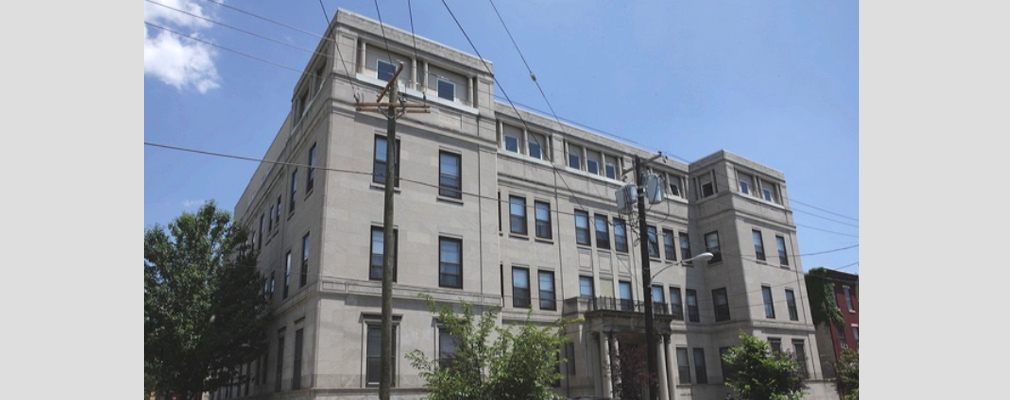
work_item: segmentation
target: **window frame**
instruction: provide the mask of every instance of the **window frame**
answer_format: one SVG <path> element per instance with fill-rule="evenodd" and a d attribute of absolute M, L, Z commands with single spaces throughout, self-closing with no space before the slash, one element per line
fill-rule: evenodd
<path fill-rule="evenodd" d="M 685 289 L 685 303 L 687 307 L 687 312 L 688 322 L 700 322 L 700 312 L 698 302 L 697 291 L 694 289 Z"/>
<path fill-rule="evenodd" d="M 685 231 L 680 231 L 678 237 L 679 235 L 680 251 L 682 260 L 688 260 L 692 258 L 692 254 L 690 244 L 690 239 L 688 233 Z"/>
<path fill-rule="evenodd" d="M 449 101 L 454 102 L 456 101 L 455 90 L 456 83 L 442 78 L 437 76 L 436 81 L 436 89 L 437 97 Z M 448 85 L 451 90 L 449 91 L 450 97 L 445 97 L 443 94 L 443 84 Z"/>
<path fill-rule="evenodd" d="M 772 290 L 770 286 L 762 286 L 762 293 L 764 309 L 766 318 L 772 319 L 776 319 Z"/>
<path fill-rule="evenodd" d="M 291 390 L 297 390 L 301 389 L 301 375 L 304 346 L 304 328 L 300 328 L 295 331 L 294 344 L 293 364 L 291 386 Z"/>
<path fill-rule="evenodd" d="M 384 231 L 384 227 L 380 226 L 372 225 L 370 230 L 369 245 L 370 250 L 369 255 L 369 268 L 368 279 L 372 281 L 382 281 L 384 251 L 386 248 Z M 397 282 L 398 268 L 398 229 L 393 228 L 393 235 L 394 244 L 393 253 L 393 261 L 391 266 L 392 272 L 392 282 Z M 376 254 L 375 250 L 377 237 L 382 243 L 383 253 Z M 379 258 L 377 266 L 375 263 L 377 254 Z"/>
<path fill-rule="evenodd" d="M 376 79 L 382 81 L 389 82 L 393 77 L 396 74 L 397 66 L 387 61 L 377 58 L 376 69 Z M 389 71 L 383 71 L 384 64 L 392 69 Z M 383 73 L 388 74 L 388 78 L 383 78 Z"/>
<path fill-rule="evenodd" d="M 539 308 L 543 310 L 557 311 L 556 290 L 556 285 L 554 271 L 550 270 L 538 270 L 538 286 Z M 550 286 L 545 289 L 545 277 Z"/>
<path fill-rule="evenodd" d="M 547 143 L 547 136 L 542 134 L 531 132 L 527 132 L 527 155 L 533 158 L 543 160 L 547 159 L 546 155 Z M 534 146 L 536 146 L 536 151 L 537 155 L 534 155 Z"/>
<path fill-rule="evenodd" d="M 681 295 L 681 291 L 680 287 L 674 286 L 669 287 L 670 306 L 671 314 L 674 320 L 684 321 L 683 297 Z"/>
<path fill-rule="evenodd" d="M 295 211 L 297 191 L 297 173 L 298 171 L 296 167 L 291 174 L 290 194 L 289 203 L 289 215 Z"/>
<path fill-rule="evenodd" d="M 460 199 L 462 198 L 462 156 L 459 154 L 443 150 L 439 150 L 439 196 Z M 455 171 L 446 172 L 446 162 L 447 158 L 455 161 Z"/>
<path fill-rule="evenodd" d="M 552 219 L 550 207 L 550 203 L 544 201 L 534 200 L 534 207 L 535 231 L 535 236 L 540 239 L 552 240 Z M 544 217 L 542 219 L 542 212 Z"/>
<path fill-rule="evenodd" d="M 847 308 L 850 313 L 856 313 L 855 305 L 852 293 L 851 287 L 847 285 L 842 286 L 843 291 L 843 295 L 846 303 Z"/>
<path fill-rule="evenodd" d="M 627 226 L 625 220 L 618 218 L 614 218 L 612 222 L 614 226 L 614 247 L 615 251 L 624 253 L 628 252 Z M 620 229 L 620 235 L 618 232 Z"/>
<path fill-rule="evenodd" d="M 776 235 L 776 241 L 778 252 L 780 265 L 789 266 L 788 257 L 788 253 L 786 247 L 785 238 L 780 235 Z"/>
<path fill-rule="evenodd" d="M 692 384 L 691 375 L 691 369 L 688 348 L 684 347 L 676 347 L 676 356 L 678 371 L 678 377 L 680 380 L 680 384 Z"/>
<path fill-rule="evenodd" d="M 593 276 L 581 275 L 579 276 L 580 292 L 580 298 L 585 299 L 590 299 L 595 298 L 595 289 L 594 287 Z M 585 290 L 588 288 L 588 296 Z"/>
<path fill-rule="evenodd" d="M 302 260 L 300 274 L 300 282 L 299 287 L 303 287 L 306 285 L 308 276 L 308 269 L 310 246 L 311 239 L 310 232 L 307 232 L 302 239 Z"/>
<path fill-rule="evenodd" d="M 310 148 L 308 152 L 308 168 L 306 176 L 306 194 L 311 193 L 314 187 L 315 174 L 316 166 L 316 154 L 317 144 L 313 143 Z"/>
<path fill-rule="evenodd" d="M 789 318 L 792 321 L 798 321 L 799 319 L 798 312 L 794 290 L 790 289 L 785 289 L 785 295 L 786 299 Z"/>
<path fill-rule="evenodd" d="M 593 222 L 594 226 L 597 248 L 611 250 L 610 241 L 610 233 L 608 216 L 601 214 L 594 214 Z M 601 222 L 602 224 L 602 232 L 601 229 Z"/>
<path fill-rule="evenodd" d="M 584 156 L 583 151 L 584 151 L 583 147 L 572 143 L 568 143 L 568 150 L 566 153 L 567 159 L 566 166 L 573 169 L 579 170 L 583 170 L 583 162 Z"/>
<path fill-rule="evenodd" d="M 630 281 L 624 280 L 619 280 L 618 285 L 618 295 L 620 310 L 625 311 L 633 311 L 634 309 L 633 290 Z M 626 287 L 627 296 L 625 296 L 625 289 Z"/>
<path fill-rule="evenodd" d="M 285 272 L 283 294 L 282 299 L 287 299 L 289 292 L 290 279 L 292 263 L 291 252 L 289 249 L 286 253 L 286 257 Z"/>
<path fill-rule="evenodd" d="M 592 246 L 592 239 L 589 224 L 589 214 L 587 211 L 575 209 L 574 214 L 576 241 L 577 245 Z M 584 221 L 584 227 L 579 228 L 579 223 L 580 219 Z M 580 237 L 584 235 L 584 239 Z"/>
<path fill-rule="evenodd" d="M 381 324 L 371 321 L 366 321 L 366 328 L 365 357 L 365 387 L 376 387 L 380 386 L 381 364 Z M 396 387 L 396 369 L 397 365 L 396 348 L 396 339 L 398 324 L 393 323 L 391 327 L 391 344 L 390 387 Z M 377 371 L 370 367 L 374 363 L 379 364 Z M 374 339 L 380 342 L 374 346 L 369 344 Z M 373 332 L 378 332 L 378 337 L 373 337 Z M 378 350 L 380 354 L 373 354 L 373 350 Z"/>
<path fill-rule="evenodd" d="M 526 208 L 526 197 L 517 195 L 511 194 L 509 196 L 509 216 L 510 234 L 526 236 L 528 235 L 528 222 Z M 521 214 L 517 214 L 518 210 Z"/>
<path fill-rule="evenodd" d="M 524 267 L 512 266 L 512 296 L 513 300 L 512 304 L 513 308 L 531 308 L 531 289 L 529 268 Z M 525 286 L 517 285 L 517 276 L 524 276 L 525 282 Z"/>
<path fill-rule="evenodd" d="M 720 243 L 718 231 L 712 231 L 704 235 L 706 252 L 709 252 L 713 254 L 713 257 L 707 262 L 710 264 L 716 263 L 722 261 L 720 247 Z M 714 242 L 710 239 L 714 238 Z"/>
<path fill-rule="evenodd" d="M 764 248 L 763 240 L 761 231 L 753 228 L 752 233 L 752 237 L 754 248 L 756 258 L 761 261 L 766 261 L 766 256 Z"/>
<path fill-rule="evenodd" d="M 649 259 L 660 259 L 661 255 L 660 254 L 658 239 L 658 234 L 657 227 L 652 225 L 647 225 L 647 240 Z"/>
<path fill-rule="evenodd" d="M 696 347 L 692 349 L 692 356 L 694 363 L 694 367 L 696 379 L 696 383 L 701 384 L 708 384 L 707 371 L 707 364 L 705 358 L 704 352 L 704 348 Z"/>
<path fill-rule="evenodd" d="M 724 286 L 723 288 L 712 289 L 713 303 L 713 307 L 715 319 L 716 322 L 729 321 L 731 320 L 727 289 Z"/>
<path fill-rule="evenodd" d="M 378 145 L 380 140 L 385 143 L 385 147 L 389 145 L 388 138 L 384 135 L 376 134 L 373 143 L 373 163 L 372 182 L 381 185 L 385 185 L 386 175 L 386 166 L 389 160 L 379 160 L 380 154 Z M 396 176 L 393 186 L 399 188 L 400 172 L 400 161 L 399 163 L 401 144 L 401 140 L 396 137 L 395 142 L 393 168 L 393 172 Z M 381 157 L 386 158 L 387 151 L 381 152 Z M 378 169 L 381 163 L 382 169 Z M 382 179 L 379 178 L 381 172 Z"/>
<path fill-rule="evenodd" d="M 666 260 L 673 261 L 677 261 L 677 251 L 675 243 L 675 235 L 673 230 L 664 228 L 662 231 L 663 235 L 663 239 L 664 255 Z"/>
<path fill-rule="evenodd" d="M 439 287 L 462 289 L 463 287 L 463 250 L 462 239 L 443 236 L 439 236 Z M 457 250 L 458 263 L 454 264 L 444 259 L 444 244 L 450 244 L 455 246 Z M 445 266 L 450 266 L 455 265 L 459 271 L 457 279 L 458 279 L 458 287 L 447 283 L 446 278 L 456 276 L 445 272 Z"/>

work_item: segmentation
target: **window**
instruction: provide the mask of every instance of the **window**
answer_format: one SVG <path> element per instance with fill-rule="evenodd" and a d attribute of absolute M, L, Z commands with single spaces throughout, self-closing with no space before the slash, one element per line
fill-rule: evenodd
<path fill-rule="evenodd" d="M 601 156 L 599 152 L 591 150 L 586 150 L 586 171 L 590 173 L 595 175 L 599 175 L 600 173 Z"/>
<path fill-rule="evenodd" d="M 705 239 L 706 251 L 712 253 L 713 257 L 710 259 L 709 263 L 715 263 L 721 261 L 721 256 L 719 238 L 717 230 L 716 232 L 710 232 L 705 235 Z"/>
<path fill-rule="evenodd" d="M 393 77 L 396 71 L 397 67 L 391 63 L 378 59 L 377 62 L 377 79 L 384 81 L 390 81 Z"/>
<path fill-rule="evenodd" d="M 669 229 L 663 229 L 663 233 L 664 251 L 666 259 L 674 261 L 676 260 L 676 254 L 675 239 L 674 232 Z"/>
<path fill-rule="evenodd" d="M 753 238 L 755 254 L 757 259 L 762 261 L 766 260 L 762 236 L 760 230 L 752 230 L 752 234 Z"/>
<path fill-rule="evenodd" d="M 848 311 L 855 312 L 855 308 L 851 290 L 849 286 L 843 286 L 843 292 Z"/>
<path fill-rule="evenodd" d="M 796 302 L 794 292 L 790 289 L 786 289 L 785 292 L 787 304 L 789 315 L 790 320 L 794 321 L 798 321 L 798 314 Z"/>
<path fill-rule="evenodd" d="M 588 217 L 588 212 L 580 210 L 575 210 L 574 213 L 576 233 L 576 242 L 580 245 L 591 245 Z"/>
<path fill-rule="evenodd" d="M 590 299 L 595 297 L 593 282 L 593 277 L 589 276 L 579 276 L 580 286 L 580 297 L 586 299 Z"/>
<path fill-rule="evenodd" d="M 704 348 L 693 348 L 693 355 L 695 368 L 696 382 L 700 384 L 704 384 L 708 383 L 707 379 L 706 362 L 705 364 Z"/>
<path fill-rule="evenodd" d="M 692 258 L 692 254 L 690 246 L 690 242 L 689 237 L 687 232 L 681 231 L 679 235 L 681 254 L 682 260 L 687 260 Z"/>
<path fill-rule="evenodd" d="M 849 347 L 846 340 L 845 329 L 842 327 L 836 327 L 837 334 L 840 346 L 840 347 L 844 349 Z"/>
<path fill-rule="evenodd" d="M 858 347 L 859 337 L 859 333 L 858 326 L 852 326 L 853 337 Z"/>
<path fill-rule="evenodd" d="M 520 129 L 506 125 L 503 125 L 503 139 L 505 150 L 511 152 L 516 153 L 520 153 L 520 144 L 522 135 L 522 131 Z"/>
<path fill-rule="evenodd" d="M 282 213 L 282 195 L 278 195 L 277 201 L 276 204 L 276 216 L 277 220 L 276 223 L 276 227 L 279 228 L 280 226 L 281 219 Z"/>
<path fill-rule="evenodd" d="M 613 179 L 617 179 L 617 173 L 619 164 L 616 158 L 612 156 L 604 155 L 605 160 L 604 175 L 608 178 Z"/>
<path fill-rule="evenodd" d="M 308 159 L 308 169 L 306 187 L 306 193 L 311 192 L 314 186 L 315 171 L 316 163 L 316 144 L 314 144 L 309 148 Z"/>
<path fill-rule="evenodd" d="M 797 363 L 798 362 L 801 375 L 805 378 L 809 378 L 806 360 L 805 347 L 803 339 L 793 339 L 794 352 Z"/>
<path fill-rule="evenodd" d="M 725 288 L 720 288 L 712 291 L 714 308 L 715 310 L 715 319 L 717 322 L 722 321 L 730 320 L 730 311 L 728 301 L 727 292 Z"/>
<path fill-rule="evenodd" d="M 264 221 L 265 217 L 262 213 L 261 216 L 259 220 L 259 236 L 257 242 L 257 250 L 261 249 L 262 247 L 264 232 L 265 234 L 264 227 Z"/>
<path fill-rule="evenodd" d="M 276 219 L 276 207 L 272 205 L 271 204 L 269 211 L 269 222 L 268 229 L 272 232 L 275 219 Z"/>
<path fill-rule="evenodd" d="M 711 196 L 715 194 L 715 182 L 710 178 L 703 178 L 701 181 L 701 193 L 703 198 Z"/>
<path fill-rule="evenodd" d="M 302 258 L 300 280 L 300 287 L 304 286 L 307 282 L 308 272 L 308 267 L 310 244 L 310 234 L 306 233 L 303 237 L 302 242 Z"/>
<path fill-rule="evenodd" d="M 441 79 L 437 79 L 437 87 L 438 97 L 446 100 L 453 101 L 455 100 L 455 85 L 451 82 Z"/>
<path fill-rule="evenodd" d="M 550 203 L 539 201 L 535 201 L 535 234 L 537 238 L 546 239 L 552 239 L 552 234 L 550 205 Z"/>
<path fill-rule="evenodd" d="M 781 343 L 781 339 L 777 338 L 768 338 L 769 344 L 773 352 L 778 352 L 778 353 L 782 352 Z"/>
<path fill-rule="evenodd" d="M 678 175 L 670 174 L 665 175 L 665 181 L 669 190 L 669 196 L 684 197 L 684 195 L 681 189 L 683 186 L 683 177 Z"/>
<path fill-rule="evenodd" d="M 596 214 L 595 216 L 596 244 L 599 249 L 610 249 L 610 241 L 609 226 L 607 216 Z"/>
<path fill-rule="evenodd" d="M 539 283 L 539 301 L 541 310 L 556 310 L 557 307 L 555 299 L 554 276 L 553 271 L 538 271 Z"/>
<path fill-rule="evenodd" d="M 461 156 L 458 154 L 440 151 L 439 182 L 439 195 L 449 197 L 461 199 Z"/>
<path fill-rule="evenodd" d="M 666 304 L 664 290 L 663 286 L 659 285 L 653 285 L 651 289 L 651 295 L 653 303 L 653 309 L 654 313 L 661 314 L 668 314 L 668 308 Z"/>
<path fill-rule="evenodd" d="M 301 388 L 301 373 L 303 346 L 303 329 L 298 329 L 295 333 L 293 369 L 291 388 L 293 390 L 297 390 Z"/>
<path fill-rule="evenodd" d="M 286 299 L 288 295 L 288 291 L 290 282 L 291 269 L 292 265 L 291 251 L 287 251 L 286 256 L 285 273 L 283 294 L 282 299 Z"/>
<path fill-rule="evenodd" d="M 754 177 L 750 175 L 743 173 L 738 173 L 738 178 L 739 182 L 740 192 L 744 194 L 754 194 Z"/>
<path fill-rule="evenodd" d="M 782 265 L 789 265 L 788 260 L 786 249 L 785 240 L 782 236 L 776 236 L 776 241 L 778 250 L 779 262 Z"/>
<path fill-rule="evenodd" d="M 377 135 L 375 138 L 373 170 L 373 183 L 385 184 L 386 180 L 387 166 L 387 137 Z M 394 149 L 394 160 L 393 166 L 396 178 L 393 182 L 394 186 L 398 186 L 399 180 L 399 158 L 400 140 L 397 138 Z"/>
<path fill-rule="evenodd" d="M 700 317 L 697 298 L 696 291 L 692 289 L 686 289 L 686 299 L 688 315 L 688 320 L 691 322 L 700 322 Z"/>
<path fill-rule="evenodd" d="M 626 311 L 632 311 L 634 307 L 631 290 L 631 283 L 627 281 L 619 281 L 619 288 L 620 306 L 621 310 Z"/>
<path fill-rule="evenodd" d="M 462 241 L 458 239 L 439 237 L 440 246 L 439 255 L 440 262 L 439 271 L 439 287 L 457 288 L 462 289 L 463 285 L 462 278 L 462 260 L 461 256 L 462 250 Z"/>
<path fill-rule="evenodd" d="M 367 324 L 366 343 L 366 386 L 373 387 L 380 385 L 381 367 L 381 324 Z M 396 352 L 395 348 L 396 340 L 391 340 L 390 375 L 390 386 L 395 386 L 396 378 Z M 396 334 L 397 326 L 392 327 L 392 337 L 395 338 Z"/>
<path fill-rule="evenodd" d="M 545 136 L 538 134 L 532 133 L 528 133 L 528 156 L 539 159 L 546 159 L 544 152 L 547 148 L 547 140 Z"/>
<path fill-rule="evenodd" d="M 765 200 L 770 202 L 779 203 L 777 193 L 777 185 L 773 184 L 773 183 L 762 180 L 761 183 L 762 196 Z"/>
<path fill-rule="evenodd" d="M 526 235 L 527 233 L 526 206 L 526 201 L 524 197 L 509 195 L 510 211 L 510 232 L 515 234 Z"/>
<path fill-rule="evenodd" d="M 274 390 L 278 392 L 282 390 L 283 364 L 284 352 L 284 338 L 282 334 L 279 334 L 278 338 L 277 357 L 275 377 L 275 385 Z"/>
<path fill-rule="evenodd" d="M 764 305 L 764 309 L 766 318 L 775 319 L 775 314 L 772 293 L 770 286 L 762 286 L 762 292 Z"/>
<path fill-rule="evenodd" d="M 648 246 L 648 253 L 650 258 L 660 258 L 659 250 L 657 228 L 654 226 L 647 226 Z"/>
<path fill-rule="evenodd" d="M 676 353 L 678 369 L 678 376 L 681 384 L 691 384 L 690 369 L 688 355 L 688 348 L 676 347 Z"/>
<path fill-rule="evenodd" d="M 725 359 L 725 357 L 729 351 L 730 347 L 719 347 L 719 358 L 721 362 L 721 370 L 723 378 L 723 382 L 726 382 L 728 378 L 732 377 L 733 373 L 734 373 L 733 369 L 730 365 Z"/>
<path fill-rule="evenodd" d="M 272 297 L 275 291 L 275 277 L 274 275 L 276 271 L 271 271 L 271 274 L 269 284 L 269 298 L 272 299 Z"/>
<path fill-rule="evenodd" d="M 682 321 L 684 319 L 682 298 L 681 297 L 681 292 L 679 287 L 670 287 L 669 292 L 671 303 L 671 314 L 673 319 Z"/>
<path fill-rule="evenodd" d="M 438 332 L 438 356 L 440 368 L 446 368 L 451 367 L 452 362 L 456 355 L 456 348 L 457 342 L 455 338 L 453 338 L 449 331 L 443 327 L 439 327 Z"/>
<path fill-rule="evenodd" d="M 625 221 L 621 219 L 616 218 L 613 220 L 614 232 L 615 246 L 615 250 L 621 252 L 628 252 L 628 243 L 627 238 Z"/>
<path fill-rule="evenodd" d="M 527 268 L 513 267 L 512 271 L 513 295 L 513 307 L 518 308 L 530 308 L 530 296 L 529 271 Z"/>
<path fill-rule="evenodd" d="M 581 170 L 582 168 L 582 148 L 576 145 L 568 144 L 568 167 Z"/>
<path fill-rule="evenodd" d="M 293 170 L 291 177 L 291 183 L 289 205 L 289 213 L 293 213 L 295 209 L 295 202 L 297 190 L 297 170 Z"/>
<path fill-rule="evenodd" d="M 384 228 L 377 226 L 371 226 L 371 243 L 369 273 L 369 280 L 382 280 L 383 274 L 383 261 L 385 245 L 384 240 Z M 392 256 L 393 257 L 391 265 L 392 275 L 392 281 L 396 282 L 397 275 L 398 241 L 398 230 L 393 229 L 394 245 Z"/>

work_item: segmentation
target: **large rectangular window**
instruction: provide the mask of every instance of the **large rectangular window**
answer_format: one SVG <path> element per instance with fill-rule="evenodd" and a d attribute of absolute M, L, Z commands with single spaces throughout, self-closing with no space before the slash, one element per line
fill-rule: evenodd
<path fill-rule="evenodd" d="M 301 370 L 302 364 L 303 342 L 303 329 L 299 329 L 295 331 L 294 344 L 294 352 L 293 369 L 291 387 L 292 390 L 297 390 L 301 388 Z"/>
<path fill-rule="evenodd" d="M 720 243 L 719 240 L 718 231 L 714 232 L 710 232 L 705 235 L 705 239 L 706 251 L 712 253 L 713 257 L 709 261 L 709 263 L 713 263 L 721 261 Z"/>
<path fill-rule="evenodd" d="M 523 133 L 520 129 L 507 125 L 503 125 L 502 134 L 503 144 L 506 151 L 516 153 L 520 153 L 520 146 L 521 138 Z"/>
<path fill-rule="evenodd" d="M 621 310 L 626 311 L 634 311 L 634 304 L 632 298 L 632 289 L 630 281 L 619 281 L 619 292 L 620 306 Z"/>
<path fill-rule="evenodd" d="M 610 241 L 609 224 L 606 216 L 597 214 L 594 217 L 596 236 L 596 244 L 599 249 L 610 249 Z"/>
<path fill-rule="evenodd" d="M 628 244 L 625 221 L 621 219 L 615 218 L 613 221 L 614 228 L 615 250 L 621 252 L 628 252 Z"/>
<path fill-rule="evenodd" d="M 795 296 L 793 290 L 786 288 L 785 292 L 790 321 L 798 321 L 798 313 Z"/>
<path fill-rule="evenodd" d="M 385 184 L 386 180 L 387 166 L 387 137 L 377 135 L 375 138 L 374 149 L 373 174 L 373 183 Z M 393 181 L 394 186 L 398 186 L 399 180 L 400 139 L 395 140 L 393 167 L 397 178 Z"/>
<path fill-rule="evenodd" d="M 555 288 L 554 275 L 553 271 L 538 271 L 539 283 L 539 301 L 541 310 L 556 310 L 557 308 L 555 294 Z"/>
<path fill-rule="evenodd" d="M 653 303 L 653 309 L 654 313 L 659 314 L 668 314 L 668 308 L 666 304 L 664 290 L 663 286 L 659 285 L 653 285 L 651 289 L 651 295 Z"/>
<path fill-rule="evenodd" d="M 695 368 L 696 382 L 700 384 L 704 384 L 708 383 L 706 365 L 704 353 L 704 348 L 693 348 L 693 355 Z"/>
<path fill-rule="evenodd" d="M 550 203 L 539 201 L 535 201 L 535 234 L 537 238 L 546 239 L 552 239 L 552 234 Z"/>
<path fill-rule="evenodd" d="M 439 364 L 440 368 L 447 368 L 451 367 L 452 363 L 456 356 L 456 349 L 457 341 L 446 328 L 440 326 L 438 330 L 438 337 L 439 341 L 438 354 Z"/>
<path fill-rule="evenodd" d="M 527 268 L 513 267 L 512 272 L 513 296 L 513 307 L 518 308 L 529 308 L 531 303 L 530 298 L 530 292 L 529 271 Z"/>
<path fill-rule="evenodd" d="M 764 305 L 765 314 L 766 318 L 774 319 L 775 317 L 774 304 L 772 294 L 771 287 L 767 286 L 762 286 L 762 293 Z"/>
<path fill-rule="evenodd" d="M 596 175 L 600 175 L 601 155 L 599 152 L 592 150 L 586 150 L 586 171 L 592 174 Z"/>
<path fill-rule="evenodd" d="M 663 229 L 663 235 L 664 251 L 666 260 L 676 261 L 676 255 L 675 236 L 673 231 L 669 229 Z"/>
<path fill-rule="evenodd" d="M 681 291 L 679 287 L 670 287 L 669 292 L 671 303 L 671 314 L 674 320 L 684 320 L 683 307 L 683 302 L 681 296 Z"/>
<path fill-rule="evenodd" d="M 381 370 L 381 324 L 367 324 L 366 351 L 366 386 L 371 387 L 375 387 L 380 385 Z M 396 340 L 391 340 L 390 373 L 390 386 L 396 386 L 396 352 L 395 348 Z M 397 328 L 394 324 L 392 327 L 392 337 L 395 338 Z"/>
<path fill-rule="evenodd" d="M 778 251 L 779 261 L 780 265 L 789 265 L 788 258 L 786 250 L 786 246 L 784 237 L 780 236 L 776 236 L 776 242 Z"/>
<path fill-rule="evenodd" d="M 648 253 L 650 258 L 660 258 L 658 241 L 658 237 L 657 228 L 654 226 L 647 226 L 648 248 Z"/>
<path fill-rule="evenodd" d="M 693 289 L 686 289 L 686 299 L 688 318 L 689 322 L 700 322 L 700 316 L 696 291 Z"/>
<path fill-rule="evenodd" d="M 295 203 L 297 191 L 297 169 L 292 171 L 291 178 L 290 197 L 289 202 L 289 213 L 293 213 L 295 209 Z"/>
<path fill-rule="evenodd" d="M 617 179 L 618 167 L 619 163 L 615 157 L 607 155 L 604 155 L 605 160 L 604 175 L 608 178 L 613 179 Z"/>
<path fill-rule="evenodd" d="M 809 376 L 806 359 L 805 345 L 803 339 L 793 339 L 794 353 L 801 375 L 805 378 L 809 378 Z"/>
<path fill-rule="evenodd" d="M 568 167 L 575 169 L 582 170 L 582 148 L 572 144 L 568 144 Z"/>
<path fill-rule="evenodd" d="M 855 308 L 852 294 L 851 290 L 849 286 L 843 286 L 843 292 L 846 304 L 848 311 L 855 312 Z"/>
<path fill-rule="evenodd" d="M 547 146 L 547 140 L 545 136 L 538 134 L 530 132 L 528 135 L 528 155 L 533 158 L 542 159 L 546 159 L 545 155 L 545 151 L 548 147 Z"/>
<path fill-rule="evenodd" d="M 722 321 L 730 320 L 730 310 L 729 308 L 727 292 L 725 288 L 719 288 L 712 291 L 715 315 L 715 319 L 717 322 Z"/>
<path fill-rule="evenodd" d="M 762 261 L 766 260 L 762 236 L 761 231 L 757 230 L 752 230 L 753 243 L 756 257 L 757 259 Z"/>
<path fill-rule="evenodd" d="M 687 260 L 693 257 L 692 255 L 688 233 L 684 231 L 679 231 L 679 238 L 681 253 L 681 260 Z"/>
<path fill-rule="evenodd" d="M 371 243 L 369 273 L 369 280 L 382 280 L 383 272 L 383 261 L 385 246 L 384 227 L 373 226 L 371 229 Z M 398 231 L 394 229 L 393 233 L 394 237 L 394 245 L 392 256 L 393 257 L 391 265 L 392 275 L 392 281 L 396 283 L 397 273 L 397 263 Z"/>
<path fill-rule="evenodd" d="M 275 384 L 274 390 L 278 392 L 282 390 L 283 366 L 284 350 L 284 336 L 279 334 L 277 345 L 277 358 L 275 376 Z"/>
<path fill-rule="evenodd" d="M 527 235 L 526 205 L 526 201 L 524 197 L 509 195 L 510 223 L 510 232 L 516 234 Z"/>
<path fill-rule="evenodd" d="M 395 74 L 397 67 L 393 64 L 389 62 L 378 59 L 377 62 L 377 79 L 388 82 L 392 79 Z"/>
<path fill-rule="evenodd" d="M 439 269 L 439 287 L 459 288 L 463 288 L 462 273 L 462 241 L 459 239 L 439 237 L 439 258 L 440 262 Z"/>
<path fill-rule="evenodd" d="M 576 242 L 580 245 L 591 245 L 589 226 L 589 219 L 587 211 L 575 210 L 574 212 L 576 236 Z"/>
<path fill-rule="evenodd" d="M 437 93 L 438 97 L 446 100 L 453 101 L 455 100 L 455 85 L 451 82 L 441 79 L 437 79 Z"/>
<path fill-rule="evenodd" d="M 316 159 L 316 144 L 313 144 L 310 148 L 308 154 L 308 169 L 306 187 L 306 193 L 311 192 L 314 186 L 315 175 Z"/>
<path fill-rule="evenodd" d="M 580 297 L 586 299 L 590 299 L 595 297 L 593 282 L 593 276 L 580 276 Z"/>
<path fill-rule="evenodd" d="M 678 371 L 678 376 L 681 384 L 691 384 L 689 357 L 688 356 L 688 348 L 676 347 L 676 352 Z"/>
<path fill-rule="evenodd" d="M 442 196 L 456 198 L 461 198 L 461 156 L 458 154 L 440 151 L 439 184 L 439 195 Z"/>
<path fill-rule="evenodd" d="M 304 286 L 307 282 L 308 272 L 309 255 L 310 249 L 310 234 L 306 233 L 302 239 L 302 258 L 300 280 L 300 287 Z"/>

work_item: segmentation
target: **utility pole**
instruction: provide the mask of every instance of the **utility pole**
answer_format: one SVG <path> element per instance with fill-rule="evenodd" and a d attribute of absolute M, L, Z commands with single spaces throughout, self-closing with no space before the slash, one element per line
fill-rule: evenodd
<path fill-rule="evenodd" d="M 393 228 L 394 217 L 394 187 L 397 179 L 396 138 L 396 119 L 408 112 L 428 112 L 428 105 L 407 104 L 403 101 L 398 101 L 398 77 L 404 67 L 402 62 L 374 103 L 356 103 L 356 111 L 361 111 L 366 108 L 373 107 L 387 118 L 386 165 L 384 188 L 383 250 L 381 313 L 380 364 L 380 377 L 379 396 L 380 400 L 389 400 L 392 374 L 392 298 L 391 293 L 394 255 L 396 246 Z M 382 103 L 383 97 L 389 91 L 389 102 Z"/>
<path fill-rule="evenodd" d="M 649 251 L 648 225 L 646 219 L 645 202 L 646 192 L 643 166 L 662 156 L 662 152 L 643 163 L 640 157 L 636 155 L 634 159 L 634 166 L 638 191 L 637 201 L 642 265 L 643 296 L 645 300 L 645 323 L 647 351 L 647 363 L 649 378 L 649 399 L 654 400 L 658 399 L 657 366 L 657 360 L 651 282 L 652 278 Z"/>

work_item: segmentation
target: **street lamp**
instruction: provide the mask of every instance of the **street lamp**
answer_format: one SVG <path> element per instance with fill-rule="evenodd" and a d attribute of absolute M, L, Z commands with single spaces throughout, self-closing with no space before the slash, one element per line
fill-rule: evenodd
<path fill-rule="evenodd" d="M 650 281 L 654 280 L 661 272 L 672 267 L 677 266 L 683 265 L 689 263 L 700 260 L 707 261 L 714 257 L 713 253 L 705 252 L 691 258 L 685 260 L 677 261 L 671 263 L 665 267 L 656 272 L 652 274 Z"/>

